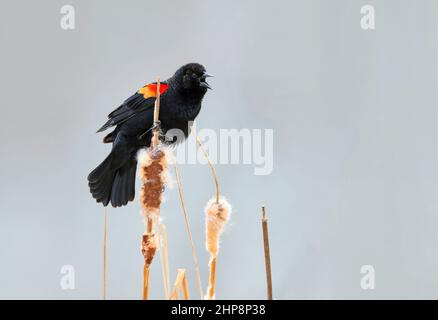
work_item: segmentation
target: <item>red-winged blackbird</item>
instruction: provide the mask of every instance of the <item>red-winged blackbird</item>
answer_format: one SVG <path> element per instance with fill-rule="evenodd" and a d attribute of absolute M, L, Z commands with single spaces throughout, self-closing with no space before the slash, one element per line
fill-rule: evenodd
<path fill-rule="evenodd" d="M 151 142 L 153 122 L 154 105 L 156 98 L 157 83 L 151 83 L 143 87 L 130 97 L 120 106 L 108 115 L 109 120 L 96 132 L 101 132 L 116 125 L 116 129 L 104 137 L 103 143 L 113 143 L 111 152 L 103 162 L 89 174 L 88 179 L 90 191 L 94 198 L 106 207 L 110 201 L 113 207 L 123 206 L 134 199 L 135 191 L 135 181 L 137 161 L 136 156 L 138 150 L 149 146 Z M 194 120 L 200 111 L 202 101 L 207 89 L 211 89 L 205 79 L 209 76 L 204 67 L 196 63 L 190 63 L 179 68 L 173 76 L 160 84 L 160 128 L 164 136 L 169 129 L 181 129 L 186 138 L 188 134 L 188 122 Z"/>

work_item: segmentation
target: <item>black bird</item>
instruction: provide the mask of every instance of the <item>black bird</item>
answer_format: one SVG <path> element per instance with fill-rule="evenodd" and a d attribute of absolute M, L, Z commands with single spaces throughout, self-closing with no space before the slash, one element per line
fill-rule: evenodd
<path fill-rule="evenodd" d="M 112 151 L 101 164 L 88 175 L 88 182 L 91 194 L 96 201 L 106 206 L 110 201 L 113 207 L 123 206 L 134 199 L 135 193 L 135 181 L 137 162 L 136 155 L 139 149 L 150 146 L 152 136 L 154 105 L 156 98 L 157 83 L 151 83 L 141 88 L 116 109 L 108 115 L 108 121 L 96 132 L 101 132 L 111 127 L 116 126 L 114 130 L 103 138 L 103 143 L 112 143 Z M 160 84 L 160 112 L 159 116 L 161 132 L 165 135 L 168 130 L 175 129 L 183 130 L 184 137 L 188 137 L 188 122 L 193 121 L 200 112 L 202 99 L 210 87 L 206 80 L 209 76 L 203 66 L 197 63 L 190 63 L 179 68 L 173 76 Z M 169 141 L 171 143 L 180 141 Z"/>

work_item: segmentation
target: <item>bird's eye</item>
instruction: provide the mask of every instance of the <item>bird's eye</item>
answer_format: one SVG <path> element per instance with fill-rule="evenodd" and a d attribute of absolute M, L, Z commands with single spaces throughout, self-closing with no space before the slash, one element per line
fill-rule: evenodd
<path fill-rule="evenodd" d="M 197 78 L 197 74 L 195 73 L 194 72 L 191 76 L 193 77 L 191 78 L 195 78 L 193 79 Z"/>

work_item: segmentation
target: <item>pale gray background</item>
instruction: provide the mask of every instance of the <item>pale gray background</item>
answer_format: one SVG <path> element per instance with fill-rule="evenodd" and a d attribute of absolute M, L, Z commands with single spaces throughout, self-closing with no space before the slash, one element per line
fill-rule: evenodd
<path fill-rule="evenodd" d="M 101 295 L 103 209 L 89 195 L 85 176 L 108 154 L 109 146 L 100 143 L 102 136 L 94 133 L 109 112 L 139 87 L 158 76 L 169 77 L 180 65 L 194 60 L 203 63 L 216 78 L 211 81 L 214 90 L 207 95 L 198 122 L 198 128 L 274 128 L 274 174 L 254 177 L 252 165 L 218 165 L 222 190 L 234 205 L 235 213 L 223 239 L 218 265 L 217 298 L 256 299 L 265 297 L 264 264 L 259 220 L 261 204 L 267 205 L 270 222 L 274 292 L 276 299 L 379 298 L 438 298 L 437 133 L 438 1 L 419 1 L 331 1 L 44 1 L 0 0 L 0 93 L 1 97 L 0 236 L 0 298 L 22 298 L 99 299 Z M 122 209 L 110 210 L 108 249 L 108 298 L 137 299 L 141 296 L 142 257 L 139 250 L 142 225 L 137 201 Z M 206 284 L 208 256 L 203 247 L 204 219 L 202 209 L 213 192 L 207 166 L 189 165 L 181 167 L 195 239 Z M 168 228 L 173 283 L 176 267 L 188 267 L 192 296 L 197 297 L 191 258 L 176 189 L 169 192 L 162 213 Z M 363 31 L 360 27 L 360 6 L 367 4 L 376 5 L 376 31 Z M 76 31 L 63 31 L 60 27 L 60 7 L 67 3 L 76 7 Z M 376 268 L 376 290 L 364 292 L 360 287 L 360 266 L 370 264 Z M 60 290 L 60 266 L 70 264 L 76 268 L 76 291 Z M 152 273 L 152 298 L 163 298 L 158 259 Z"/>

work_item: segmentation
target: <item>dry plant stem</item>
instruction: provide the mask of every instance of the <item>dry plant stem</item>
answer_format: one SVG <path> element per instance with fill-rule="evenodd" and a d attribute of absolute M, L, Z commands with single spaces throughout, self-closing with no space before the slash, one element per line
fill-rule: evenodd
<path fill-rule="evenodd" d="M 195 128 L 194 130 L 192 126 L 191 130 L 195 138 L 197 143 L 204 155 L 207 161 L 212 173 L 215 185 L 216 197 L 216 203 L 219 203 L 220 196 L 219 185 L 217 176 L 216 171 L 207 153 L 203 147 L 202 143 L 199 138 L 197 134 Z"/>
<path fill-rule="evenodd" d="M 103 255 L 103 300 L 106 300 L 106 280 L 107 262 L 106 264 L 107 258 L 107 224 L 108 214 L 108 210 L 106 207 L 104 210 L 104 236 Z"/>
<path fill-rule="evenodd" d="M 166 270 L 164 258 L 163 249 L 160 232 L 160 228 L 158 227 L 157 228 L 158 246 L 159 253 L 160 259 L 160 263 L 162 274 L 162 280 L 163 282 L 165 299 L 169 299 L 169 288 L 167 284 Z M 154 222 L 156 226 L 158 226 L 158 218 L 157 216 Z"/>
<path fill-rule="evenodd" d="M 165 273 L 165 277 L 166 285 L 168 289 L 168 299 L 169 297 L 171 284 L 170 286 L 169 264 L 168 254 L 168 250 L 167 233 L 165 224 L 162 224 L 162 235 L 164 251 L 164 257 Z"/>
<path fill-rule="evenodd" d="M 153 220 L 149 217 L 148 216 L 147 223 L 147 230 L 146 228 L 147 233 L 152 233 L 153 225 Z"/>
<path fill-rule="evenodd" d="M 178 269 L 177 271 L 177 275 L 172 292 L 170 298 L 170 300 L 175 300 L 179 299 L 179 295 L 178 293 L 182 288 L 184 298 L 185 300 L 189 300 L 190 298 L 189 294 L 187 278 L 185 269 Z"/>
<path fill-rule="evenodd" d="M 190 296 L 188 286 L 187 275 L 185 275 L 185 277 L 183 279 L 182 288 L 183 286 L 184 299 L 186 300 L 190 300 Z"/>
<path fill-rule="evenodd" d="M 149 275 L 150 267 L 145 265 L 144 264 L 143 275 L 143 280 L 144 278 L 143 287 L 143 293 L 142 298 L 143 300 L 147 300 L 148 299 L 149 289 Z"/>
<path fill-rule="evenodd" d="M 154 109 L 154 123 L 153 142 L 153 146 L 155 147 L 158 145 L 159 141 L 159 126 L 158 128 L 159 122 L 160 102 L 160 80 L 158 77 L 157 82 L 157 88 L 155 104 Z"/>
<path fill-rule="evenodd" d="M 215 257 L 211 257 L 209 265 L 210 270 L 209 279 L 209 283 L 208 292 L 207 294 L 210 299 L 214 299 L 215 295 L 215 284 L 216 272 L 217 256 Z"/>
<path fill-rule="evenodd" d="M 202 286 L 201 276 L 199 264 L 195 246 L 189 222 L 189 216 L 186 207 L 183 194 L 183 188 L 182 184 L 181 179 L 177 165 L 175 164 L 175 174 L 177 182 L 180 200 L 184 216 L 185 224 L 188 235 L 192 251 L 192 256 L 194 261 L 197 277 L 198 287 L 201 300 L 204 296 Z"/>
<path fill-rule="evenodd" d="M 263 239 L 264 243 L 265 265 L 266 270 L 267 290 L 267 298 L 268 300 L 272 300 L 272 280 L 271 271 L 270 250 L 269 244 L 268 229 L 268 223 L 267 221 L 265 208 L 263 205 L 262 210 L 262 221 Z"/>
<path fill-rule="evenodd" d="M 161 244 L 159 248 L 160 262 L 162 273 L 162 280 L 164 288 L 164 293 L 165 299 L 168 299 L 169 296 L 168 291 L 166 273 L 165 268 L 165 264 L 163 255 L 162 251 L 162 247 Z"/>

